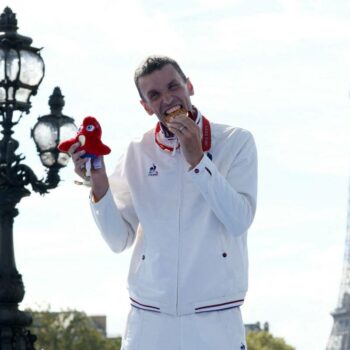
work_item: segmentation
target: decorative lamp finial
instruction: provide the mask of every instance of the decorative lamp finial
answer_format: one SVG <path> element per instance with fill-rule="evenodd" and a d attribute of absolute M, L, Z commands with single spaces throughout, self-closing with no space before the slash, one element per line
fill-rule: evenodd
<path fill-rule="evenodd" d="M 53 93 L 49 98 L 49 104 L 51 111 L 52 114 L 56 114 L 60 115 L 65 104 L 64 100 L 64 96 L 62 95 L 61 90 L 59 87 L 55 87 Z"/>
<path fill-rule="evenodd" d="M 0 16 L 0 32 L 16 32 L 18 28 L 17 23 L 16 14 L 8 7 L 7 6 L 4 10 L 4 11 Z"/>

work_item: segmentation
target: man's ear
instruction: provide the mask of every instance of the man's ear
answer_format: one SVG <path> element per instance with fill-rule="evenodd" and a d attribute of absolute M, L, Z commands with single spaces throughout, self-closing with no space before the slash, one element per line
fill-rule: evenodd
<path fill-rule="evenodd" d="M 146 101 L 142 100 L 140 100 L 141 105 L 142 105 L 145 110 L 149 115 L 153 115 L 154 113 L 150 106 L 148 105 Z"/>
<path fill-rule="evenodd" d="M 194 95 L 194 89 L 193 85 L 188 77 L 186 84 L 187 88 L 189 92 L 189 95 L 192 96 Z"/>

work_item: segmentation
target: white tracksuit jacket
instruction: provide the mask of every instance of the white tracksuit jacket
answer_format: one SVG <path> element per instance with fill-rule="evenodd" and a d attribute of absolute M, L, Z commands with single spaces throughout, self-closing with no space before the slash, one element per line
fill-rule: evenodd
<path fill-rule="evenodd" d="M 100 201 L 91 205 L 94 218 L 105 240 L 114 252 L 120 252 L 136 242 L 129 270 L 128 287 L 132 305 L 143 309 L 167 313 L 173 315 L 180 315 L 224 309 L 238 306 L 243 303 L 248 284 L 247 231 L 253 220 L 256 206 L 257 178 L 257 160 L 255 143 L 251 134 L 245 130 L 224 125 L 211 123 L 212 145 L 208 153 L 195 168 L 189 171 L 189 166 L 181 153 L 181 147 L 173 154 L 163 150 L 154 141 L 154 129 L 146 133 L 141 140 L 132 142 L 110 178 L 110 189 Z"/>

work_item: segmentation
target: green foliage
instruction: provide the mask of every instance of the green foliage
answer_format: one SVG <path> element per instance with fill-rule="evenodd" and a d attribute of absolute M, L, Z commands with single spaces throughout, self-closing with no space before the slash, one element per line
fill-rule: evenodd
<path fill-rule="evenodd" d="M 51 312 L 49 309 L 41 312 L 29 310 L 33 317 L 33 324 L 30 329 L 32 333 L 36 335 L 39 339 L 34 343 L 37 350 L 97 350 L 120 350 L 121 342 L 121 338 L 111 339 L 106 338 L 101 332 L 96 329 L 93 322 L 85 313 L 73 310 L 58 312 Z"/>
<path fill-rule="evenodd" d="M 85 313 L 73 310 L 58 312 L 51 312 L 49 308 L 43 311 L 37 311 L 27 310 L 33 315 L 33 324 L 30 329 L 32 333 L 36 335 L 38 339 L 35 343 L 36 350 L 120 350 L 121 345 L 121 341 L 120 337 L 113 339 L 106 338 L 95 326 L 93 322 Z M 248 350 L 295 350 L 295 348 L 285 343 L 284 339 L 274 337 L 269 332 L 263 331 L 257 332 L 251 331 L 247 333 L 247 344 Z"/>
<path fill-rule="evenodd" d="M 247 332 L 247 344 L 248 350 L 296 350 L 292 347 L 290 345 L 286 344 L 283 338 L 276 338 L 272 336 L 269 332 L 263 331 L 258 332 L 254 331 Z"/>

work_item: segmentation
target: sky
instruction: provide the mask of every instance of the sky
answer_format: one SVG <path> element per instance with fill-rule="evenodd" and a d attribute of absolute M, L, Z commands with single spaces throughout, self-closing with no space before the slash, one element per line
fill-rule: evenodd
<path fill-rule="evenodd" d="M 106 159 L 108 173 L 112 172 L 116 161 L 130 141 L 155 125 L 155 117 L 148 116 L 142 108 L 133 81 L 133 74 L 137 65 L 149 54 L 165 54 L 175 58 L 192 81 L 195 91 L 192 101 L 209 120 L 245 128 L 253 133 L 258 148 L 259 164 L 258 208 L 255 220 L 249 231 L 249 290 L 242 312 L 245 323 L 269 322 L 271 332 L 278 337 L 282 337 L 298 350 L 325 349 L 332 325 L 331 311 L 336 307 L 341 276 L 346 230 L 349 187 L 350 43 L 350 2 L 343 0 L 181 0 L 174 2 L 155 0 L 113 0 L 87 1 L 1 0 L 0 11 L 8 5 L 17 14 L 19 33 L 33 38 L 33 46 L 41 47 L 46 69 L 45 77 L 36 96 L 32 98 L 32 108 L 15 129 L 14 138 L 20 141 L 20 152 L 26 156 L 25 163 L 31 166 L 40 178 L 45 176 L 29 132 L 39 116 L 49 114 L 48 99 L 55 86 L 59 86 L 65 98 L 64 114 L 74 118 L 78 125 L 86 115 L 96 116 L 103 126 L 103 141 L 113 149 Z M 108 316 L 108 334 L 122 334 L 129 307 L 126 281 L 131 249 L 119 255 L 112 253 L 101 237 L 90 214 L 88 189 L 72 184 L 76 178 L 71 164 L 60 172 L 62 180 L 59 187 L 46 196 L 35 194 L 22 200 L 18 207 L 21 214 L 15 219 L 14 234 L 17 268 L 23 276 L 26 292 L 21 308 L 79 309 L 90 314 L 103 314 Z"/>

